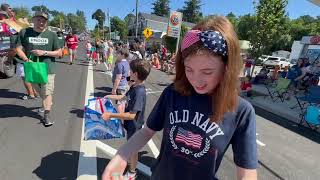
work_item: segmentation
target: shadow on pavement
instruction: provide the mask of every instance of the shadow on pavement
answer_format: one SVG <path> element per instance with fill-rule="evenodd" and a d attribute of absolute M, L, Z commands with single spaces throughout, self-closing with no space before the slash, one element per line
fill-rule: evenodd
<path fill-rule="evenodd" d="M 77 179 L 78 173 L 78 171 L 79 155 L 83 156 L 83 153 L 80 154 L 78 151 L 58 151 L 53 153 L 42 158 L 41 163 L 33 172 L 35 174 L 41 179 L 56 180 L 69 180 Z M 84 175 L 96 175 L 95 172 L 90 172 L 86 171 L 81 174 L 79 174 L 79 176 Z M 85 161 L 90 160 L 95 157 L 85 157 Z M 98 159 L 102 159 L 97 157 L 97 158 L 97 161 L 101 161 Z"/>
<path fill-rule="evenodd" d="M 78 118 L 83 118 L 84 116 L 84 110 L 82 109 L 72 109 L 70 112 L 70 113 L 75 114 L 76 114 Z"/>
<path fill-rule="evenodd" d="M 152 83 L 155 84 L 156 84 L 160 86 L 165 86 L 165 87 L 170 85 L 171 83 L 172 85 L 172 82 L 168 83 L 160 82 L 156 83 Z"/>
<path fill-rule="evenodd" d="M 39 108 L 37 107 L 27 108 L 23 106 L 7 104 L 2 104 L 4 105 L 0 105 L 0 118 L 18 117 L 29 117 L 34 118 L 40 120 L 42 119 L 42 116 L 41 116 L 36 112 L 31 111 Z"/>
<path fill-rule="evenodd" d="M 112 92 L 112 88 L 110 87 L 97 87 L 94 89 L 98 90 L 102 90 L 107 92 L 110 93 Z"/>
<path fill-rule="evenodd" d="M 254 106 L 255 108 L 256 114 L 262 117 L 287 129 L 300 135 L 305 137 L 312 141 L 319 143 L 320 143 L 320 133 L 313 131 L 309 128 L 301 126 L 287 119 L 282 118 L 275 114 L 273 114 L 262 109 L 258 107 Z"/>
<path fill-rule="evenodd" d="M 77 172 L 79 156 L 79 152 L 75 151 L 58 151 L 46 156 L 42 158 L 41 163 L 33 172 L 35 174 L 41 179 L 53 179 L 51 180 L 58 179 L 76 179 L 77 177 Z"/>
<path fill-rule="evenodd" d="M 0 89 L 0 98 L 9 98 L 18 99 L 24 95 L 26 94 L 23 93 L 10 91 L 9 89 Z"/>
<path fill-rule="evenodd" d="M 56 60 L 55 62 L 57 63 L 68 64 L 70 62 L 61 60 Z"/>
<path fill-rule="evenodd" d="M 100 97 L 101 98 L 107 95 L 111 94 L 112 93 L 100 92 L 97 92 L 93 93 L 93 96 L 96 97 Z"/>
<path fill-rule="evenodd" d="M 92 70 L 95 72 L 105 72 L 107 71 L 96 69 Z"/>

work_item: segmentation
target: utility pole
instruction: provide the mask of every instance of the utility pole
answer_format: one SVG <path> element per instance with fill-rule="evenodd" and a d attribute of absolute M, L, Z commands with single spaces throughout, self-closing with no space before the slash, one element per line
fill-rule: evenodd
<path fill-rule="evenodd" d="M 104 21 L 102 24 L 103 27 L 102 28 L 103 33 L 102 31 L 103 40 L 105 37 L 105 32 L 104 25 Z"/>
<path fill-rule="evenodd" d="M 136 27 L 135 36 L 137 39 L 138 31 L 138 0 L 136 0 Z"/>
<path fill-rule="evenodd" d="M 111 27 L 110 14 L 109 7 L 108 9 L 108 13 L 107 13 L 109 25 L 109 37 L 110 39 L 108 40 L 111 40 Z"/>

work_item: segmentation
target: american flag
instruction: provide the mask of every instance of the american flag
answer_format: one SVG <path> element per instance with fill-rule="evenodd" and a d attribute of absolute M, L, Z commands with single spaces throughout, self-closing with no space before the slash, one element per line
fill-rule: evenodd
<path fill-rule="evenodd" d="M 193 134 L 192 132 L 185 130 L 184 129 L 179 127 L 177 135 L 175 139 L 178 143 L 179 142 L 183 143 L 188 146 L 191 147 L 195 148 L 200 149 L 202 141 L 203 138 L 198 134 Z"/>

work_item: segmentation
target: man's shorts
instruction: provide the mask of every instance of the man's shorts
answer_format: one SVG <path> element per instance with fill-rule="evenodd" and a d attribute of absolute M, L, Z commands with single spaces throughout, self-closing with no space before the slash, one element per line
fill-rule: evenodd
<path fill-rule="evenodd" d="M 32 86 L 39 94 L 42 99 L 44 99 L 47 97 L 45 96 L 53 95 L 54 91 L 54 84 L 55 74 L 48 74 L 48 83 L 46 84 L 32 84 Z"/>
<path fill-rule="evenodd" d="M 142 127 L 137 124 L 136 120 L 127 120 L 125 121 L 124 122 L 124 128 L 127 132 L 127 140 L 128 140 L 138 131 L 142 128 Z"/>
<path fill-rule="evenodd" d="M 22 77 L 23 78 L 25 76 L 24 71 L 24 65 L 20 63 L 17 63 L 16 68 L 16 74 L 18 77 Z"/>

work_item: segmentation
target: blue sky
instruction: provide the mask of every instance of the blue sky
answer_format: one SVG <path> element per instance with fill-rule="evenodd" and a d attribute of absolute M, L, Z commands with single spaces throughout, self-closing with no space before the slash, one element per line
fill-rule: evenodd
<path fill-rule="evenodd" d="M 50 9 L 54 9 L 68 13 L 75 13 L 77 9 L 84 11 L 86 15 L 89 28 L 92 28 L 96 23 L 96 21 L 91 19 L 91 16 L 95 10 L 99 8 L 106 12 L 109 8 L 111 16 L 117 16 L 123 18 L 129 13 L 135 9 L 135 0 L 2 0 L 2 2 L 6 2 L 13 7 L 22 6 L 30 8 L 35 5 L 39 5 L 44 4 Z M 252 14 L 254 13 L 253 0 L 202 0 L 203 5 L 201 9 L 204 15 L 213 14 L 225 15 L 232 12 L 238 16 L 250 13 Z M 317 6 L 306 0 L 289 0 L 289 3 L 287 7 L 287 11 L 290 18 L 296 18 L 302 15 L 320 16 L 320 7 Z M 139 11 L 149 13 L 152 11 L 152 3 L 156 0 L 139 0 Z M 170 0 L 170 9 L 175 10 L 184 7 L 184 0 Z"/>

